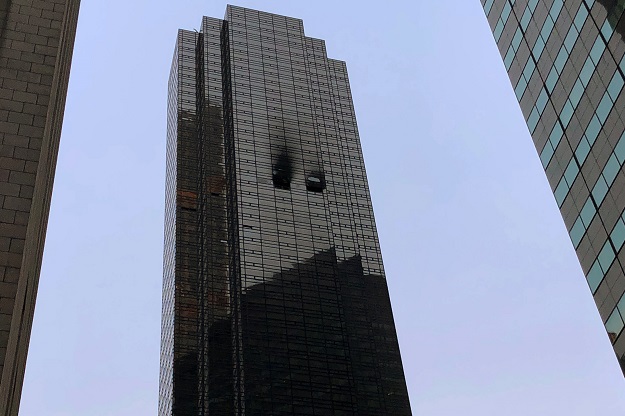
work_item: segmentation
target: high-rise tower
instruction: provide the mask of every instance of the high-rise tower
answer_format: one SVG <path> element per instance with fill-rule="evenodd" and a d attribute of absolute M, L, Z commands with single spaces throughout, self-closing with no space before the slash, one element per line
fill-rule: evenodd
<path fill-rule="evenodd" d="M 622 92 L 625 81 L 625 17 L 625 0 L 482 0 L 483 6 L 551 187 L 605 326 L 621 366 L 625 372 L 625 337 L 623 333 L 625 317 L 625 249 L 625 171 L 625 96 Z"/>
<path fill-rule="evenodd" d="M 159 414 L 163 416 L 230 415 L 410 415 L 410 409 L 358 135 L 345 63 L 327 58 L 324 41 L 305 36 L 301 20 L 228 5 L 224 20 L 204 17 L 200 32 L 179 31 L 169 85 L 162 350 Z"/>
<path fill-rule="evenodd" d="M 0 0 L 0 375 L 0 416 L 15 416 L 18 411 L 42 258 L 54 176 L 80 0 Z"/>

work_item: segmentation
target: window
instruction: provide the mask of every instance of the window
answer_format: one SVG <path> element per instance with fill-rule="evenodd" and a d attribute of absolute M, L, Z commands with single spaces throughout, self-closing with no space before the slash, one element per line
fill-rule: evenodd
<path fill-rule="evenodd" d="M 325 182 L 324 174 L 321 172 L 310 172 L 306 177 L 306 187 L 307 191 L 312 192 L 322 192 L 325 188 L 326 183 Z"/>
<path fill-rule="evenodd" d="M 272 179 L 274 187 L 278 189 L 290 190 L 290 186 L 292 177 L 292 165 L 291 158 L 287 151 L 283 150 L 275 159 L 273 164 L 272 171 Z"/>

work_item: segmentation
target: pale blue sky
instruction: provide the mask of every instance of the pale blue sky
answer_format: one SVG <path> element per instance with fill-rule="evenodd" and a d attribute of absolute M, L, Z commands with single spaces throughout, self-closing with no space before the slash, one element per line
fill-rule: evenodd
<path fill-rule="evenodd" d="M 497 416 L 622 414 L 625 410 L 625 383 L 551 193 L 478 0 L 387 2 L 251 0 L 235 4 L 304 19 L 306 35 L 325 39 L 330 56 L 347 62 L 413 413 L 430 416 Z M 226 3 L 214 1 L 82 0 L 82 4 L 36 312 L 22 400 L 21 416 L 139 416 L 156 414 L 158 395 L 167 80 L 177 28 L 198 29 L 203 15 L 223 17 Z"/>

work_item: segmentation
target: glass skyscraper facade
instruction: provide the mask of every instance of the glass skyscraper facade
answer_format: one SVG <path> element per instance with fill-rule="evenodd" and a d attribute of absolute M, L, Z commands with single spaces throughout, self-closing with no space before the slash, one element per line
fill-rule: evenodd
<path fill-rule="evenodd" d="M 327 57 L 324 41 L 305 36 L 302 20 L 228 5 L 224 19 L 203 17 L 200 32 L 179 30 L 169 84 L 163 310 L 159 416 L 238 415 L 411 415 L 410 407 L 365 172 L 345 63 Z"/>
<path fill-rule="evenodd" d="M 625 81 L 625 21 L 624 16 L 625 0 L 481 0 L 513 87 L 589 286 L 622 369 L 625 371 L 625 295 L 625 249 L 625 174 L 622 168 L 625 161 L 625 96 L 622 92 Z"/>

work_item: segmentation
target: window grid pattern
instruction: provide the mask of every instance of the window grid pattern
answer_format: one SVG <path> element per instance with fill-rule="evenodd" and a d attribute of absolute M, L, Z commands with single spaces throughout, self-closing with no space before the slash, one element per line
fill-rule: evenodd
<path fill-rule="evenodd" d="M 625 237 L 625 223 L 621 214 L 625 211 L 625 176 L 622 167 L 625 160 L 624 117 L 625 99 L 623 94 L 625 61 L 623 40 L 625 35 L 624 2 L 620 1 L 564 0 L 517 1 L 513 4 L 503 0 L 482 2 L 514 89 L 566 225 L 618 358 L 625 370 L 625 337 L 619 337 L 624 323 L 620 310 L 625 284 L 624 264 L 625 256 L 621 251 Z M 508 23 L 508 5 L 516 24 Z"/>
<path fill-rule="evenodd" d="M 381 255 L 345 63 L 328 58 L 323 40 L 306 37 L 301 20 L 228 5 L 225 20 L 204 18 L 200 33 L 181 31 L 170 83 L 168 157 L 166 227 L 161 384 L 159 415 L 176 416 L 220 414 L 323 415 L 411 415 Z"/>
<path fill-rule="evenodd" d="M 618 340 L 619 336 L 622 334 L 625 324 L 625 296 L 622 296 L 617 305 L 612 312 L 606 321 L 605 326 L 611 341 L 614 343 Z"/>

